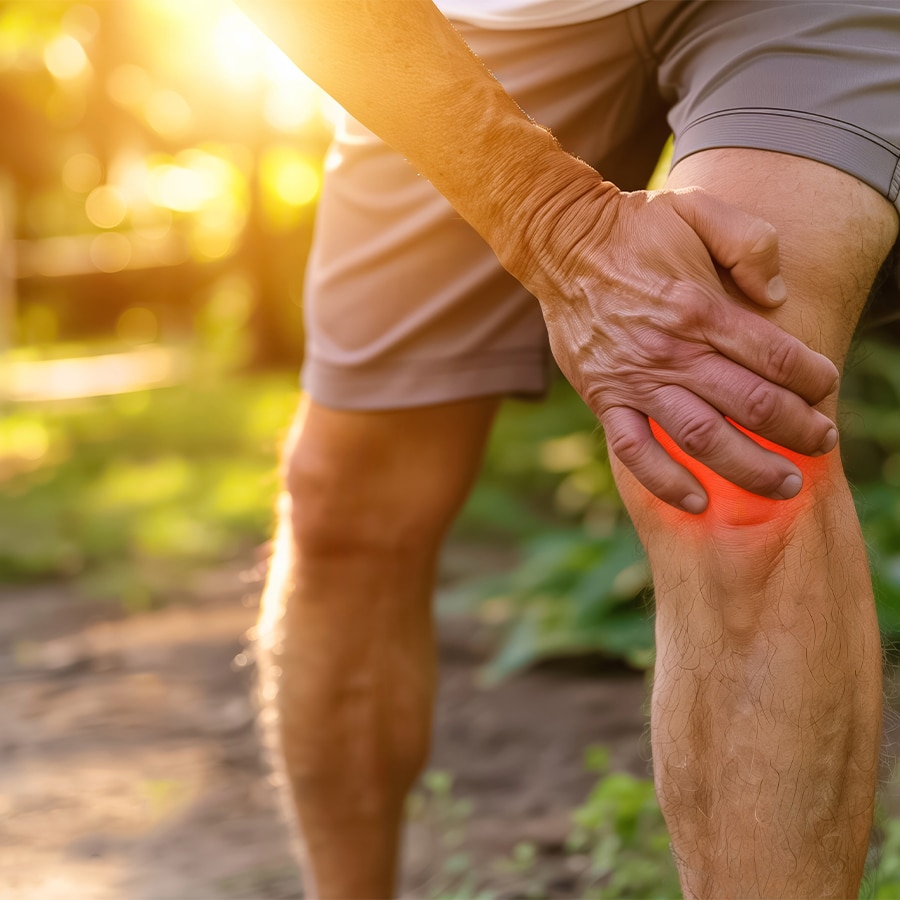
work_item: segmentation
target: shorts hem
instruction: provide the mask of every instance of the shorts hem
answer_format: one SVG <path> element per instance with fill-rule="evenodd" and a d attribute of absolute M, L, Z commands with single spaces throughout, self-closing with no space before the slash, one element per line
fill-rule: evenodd
<path fill-rule="evenodd" d="M 347 368 L 308 358 L 303 367 L 301 381 L 303 389 L 317 404 L 334 409 L 370 411 L 422 407 L 494 395 L 513 396 L 529 399 L 541 399 L 546 395 L 549 385 L 549 353 L 528 352 L 513 356 L 506 354 L 501 360 L 494 356 L 479 360 L 456 361 L 451 365 L 424 362 Z"/>
<path fill-rule="evenodd" d="M 767 150 L 806 158 L 829 165 L 855 177 L 879 192 L 900 209 L 900 149 L 877 135 L 856 126 L 823 116 L 800 111 L 764 108 L 718 111 L 691 122 L 676 138 L 672 165 L 695 153 L 714 148 L 742 148 Z"/>

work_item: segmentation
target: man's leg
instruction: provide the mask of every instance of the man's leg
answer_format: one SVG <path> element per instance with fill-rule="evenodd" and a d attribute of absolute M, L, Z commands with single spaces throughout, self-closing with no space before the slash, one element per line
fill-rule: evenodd
<path fill-rule="evenodd" d="M 286 481 L 277 546 L 263 600 L 260 630 L 263 697 L 271 704 L 288 779 L 298 813 L 307 861 L 308 894 L 324 898 L 384 898 L 392 896 L 405 797 L 428 755 L 435 671 L 430 602 L 437 554 L 444 534 L 472 484 L 498 401 L 493 397 L 394 412 L 339 412 L 305 401 L 286 447 Z"/>
<path fill-rule="evenodd" d="M 837 451 L 819 459 L 803 459 L 804 489 L 795 500 L 754 502 L 709 484 L 711 506 L 697 518 L 658 504 L 618 465 L 617 480 L 652 562 L 657 606 L 657 659 L 652 709 L 652 736 L 656 783 L 687 897 L 855 897 L 863 869 L 873 810 L 881 715 L 881 656 L 865 548 Z M 788 300 L 771 317 L 841 366 L 870 286 L 897 233 L 896 210 L 873 190 L 839 171 L 801 158 L 753 150 L 725 149 L 700 152 L 680 162 L 669 179 L 672 187 L 698 185 L 768 220 L 778 229 Z M 835 398 L 828 398 L 826 412 L 835 414 Z"/>

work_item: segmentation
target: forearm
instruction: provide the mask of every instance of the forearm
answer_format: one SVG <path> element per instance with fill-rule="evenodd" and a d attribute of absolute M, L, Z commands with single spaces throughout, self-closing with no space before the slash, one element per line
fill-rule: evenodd
<path fill-rule="evenodd" d="M 540 302 L 557 363 L 603 424 L 615 453 L 653 493 L 668 503 L 698 513 L 706 504 L 701 485 L 654 442 L 646 418 L 651 415 L 682 446 L 695 446 L 695 456 L 733 482 L 762 495 L 782 497 L 787 477 L 799 474 L 791 464 L 745 440 L 724 422 L 724 415 L 799 453 L 829 450 L 837 437 L 830 420 L 809 409 L 830 391 L 837 375 L 833 365 L 775 326 L 736 305 L 722 288 L 712 259 L 728 269 L 737 287 L 756 303 L 767 308 L 784 300 L 783 289 L 770 294 L 779 270 L 776 235 L 770 225 L 698 192 L 623 193 L 589 166 L 565 152 L 547 130 L 531 121 L 485 68 L 430 0 L 237 0 L 289 57 L 360 121 L 407 158 L 487 241 L 501 262 Z M 757 423 L 747 407 L 747 397 L 770 392 L 778 412 Z M 778 365 L 783 359 L 801 361 L 787 369 Z"/>
<path fill-rule="evenodd" d="M 596 190 L 601 181 L 594 170 L 563 151 L 548 131 L 531 121 L 484 66 L 430 0 L 239 0 L 240 5 L 298 66 L 354 116 L 402 154 L 447 197 L 461 215 L 481 233 L 508 267 L 521 268 L 516 258 L 523 237 L 563 186 L 584 178 L 586 190 Z"/>

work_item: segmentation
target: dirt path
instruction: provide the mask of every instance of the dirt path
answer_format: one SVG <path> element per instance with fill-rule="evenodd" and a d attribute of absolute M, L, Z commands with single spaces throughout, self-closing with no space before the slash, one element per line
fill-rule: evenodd
<path fill-rule="evenodd" d="M 302 897 L 302 893 L 272 784 L 259 754 L 245 634 L 253 623 L 259 587 L 236 567 L 211 573 L 189 602 L 123 619 L 114 608 L 84 601 L 65 585 L 0 590 L 0 683 L 3 687 L 3 724 L 0 735 L 0 895 L 18 900 L 227 900 Z M 524 840 L 534 841 L 555 896 L 566 896 L 576 884 L 562 853 L 570 810 L 583 799 L 593 780 L 581 767 L 584 747 L 599 742 L 611 747 L 613 765 L 646 774 L 642 677 L 616 669 L 590 674 L 571 668 L 535 671 L 487 691 L 477 685 L 485 643 L 470 620 L 443 621 L 440 639 L 443 664 L 432 769 L 454 774 L 453 797 L 472 801 L 472 813 L 448 816 L 439 806 L 410 828 L 404 878 L 406 897 L 426 897 L 440 889 L 448 859 L 444 830 L 464 825 L 476 883 L 486 887 L 503 882 L 490 864 Z"/>

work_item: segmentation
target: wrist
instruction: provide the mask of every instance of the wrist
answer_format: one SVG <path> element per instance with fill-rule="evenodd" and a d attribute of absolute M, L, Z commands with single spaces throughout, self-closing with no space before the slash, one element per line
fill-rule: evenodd
<path fill-rule="evenodd" d="M 557 269 L 567 253 L 588 230 L 596 233 L 603 209 L 618 189 L 590 166 L 563 150 L 549 131 L 523 117 L 501 122 L 484 144 L 490 168 L 482 176 L 469 181 L 470 191 L 457 208 L 491 245 L 502 265 L 531 290 L 539 289 L 544 268 Z"/>

